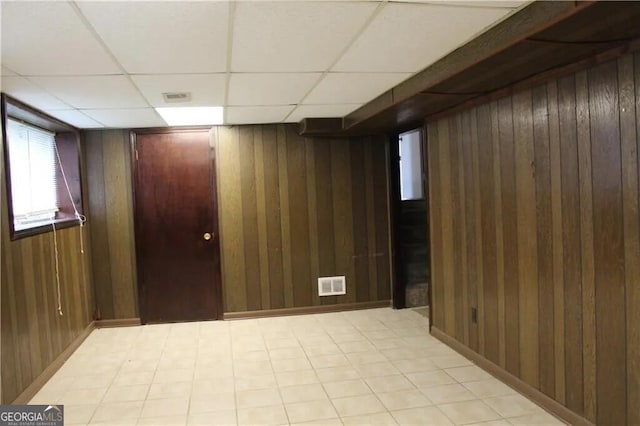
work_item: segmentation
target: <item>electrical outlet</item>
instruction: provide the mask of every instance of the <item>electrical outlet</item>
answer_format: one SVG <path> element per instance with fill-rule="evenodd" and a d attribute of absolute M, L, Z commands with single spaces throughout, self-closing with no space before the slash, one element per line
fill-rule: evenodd
<path fill-rule="evenodd" d="M 477 315 L 477 308 L 473 307 L 471 309 L 471 317 L 472 323 L 477 324 L 478 320 Z"/>

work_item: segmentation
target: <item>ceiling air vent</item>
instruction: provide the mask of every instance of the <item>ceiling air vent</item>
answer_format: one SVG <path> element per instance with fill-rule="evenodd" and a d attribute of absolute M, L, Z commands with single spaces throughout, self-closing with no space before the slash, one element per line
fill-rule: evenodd
<path fill-rule="evenodd" d="M 318 278 L 318 286 L 319 296 L 343 295 L 346 294 L 346 283 L 345 276 L 336 276 L 334 277 L 322 277 Z"/>
<path fill-rule="evenodd" d="M 188 102 L 191 101 L 191 93 L 189 92 L 166 92 L 162 94 L 165 102 L 170 103 Z"/>

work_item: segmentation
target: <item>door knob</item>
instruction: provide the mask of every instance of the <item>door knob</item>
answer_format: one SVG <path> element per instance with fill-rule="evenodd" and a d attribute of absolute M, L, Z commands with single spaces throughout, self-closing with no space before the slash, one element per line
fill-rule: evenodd
<path fill-rule="evenodd" d="M 203 236 L 204 240 L 208 241 L 212 239 L 212 233 L 206 232 Z"/>

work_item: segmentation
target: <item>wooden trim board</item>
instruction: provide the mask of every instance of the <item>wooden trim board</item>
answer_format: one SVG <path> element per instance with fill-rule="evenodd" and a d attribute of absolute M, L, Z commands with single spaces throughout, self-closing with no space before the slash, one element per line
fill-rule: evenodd
<path fill-rule="evenodd" d="M 53 376 L 67 360 L 84 341 L 95 328 L 95 322 L 92 321 L 67 347 L 61 354 L 57 356 L 55 360 L 13 401 L 12 404 L 28 404 L 29 402 L 38 392 Z"/>
<path fill-rule="evenodd" d="M 431 326 L 431 335 L 472 361 L 479 367 L 495 377 L 534 402 L 551 414 L 572 425 L 577 426 L 593 426 L 594 424 L 570 410 L 566 407 L 510 373 L 490 361 L 450 336 L 446 334 L 435 326 Z"/>
<path fill-rule="evenodd" d="M 384 301 L 363 302 L 339 304 L 302 307 L 285 308 L 279 309 L 271 309 L 255 311 L 233 312 L 224 313 L 224 320 L 244 319 L 293 315 L 298 315 L 337 312 L 351 310 L 369 309 L 387 307 L 391 306 L 391 300 L 382 300 Z"/>
<path fill-rule="evenodd" d="M 128 318 L 126 319 L 117 319 L 95 320 L 95 328 L 110 328 L 119 327 L 140 326 L 141 322 L 140 318 Z"/>

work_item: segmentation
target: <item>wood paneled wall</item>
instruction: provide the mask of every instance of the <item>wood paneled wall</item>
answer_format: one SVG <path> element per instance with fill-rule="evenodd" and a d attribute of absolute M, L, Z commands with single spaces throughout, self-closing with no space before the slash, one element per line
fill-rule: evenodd
<path fill-rule="evenodd" d="M 640 220 L 639 208 L 640 56 L 626 55 L 619 59 L 427 124 L 431 199 L 434 326 L 592 422 L 603 425 L 640 424 Z M 478 324 L 472 322 L 471 308 L 478 308 Z"/>
<path fill-rule="evenodd" d="M 57 309 L 54 234 L 50 232 L 10 242 L 5 177 L 1 172 L 1 254 L 2 258 L 1 273 L 1 322 L 2 403 L 7 404 L 13 401 L 83 332 L 93 319 L 93 301 L 90 258 L 89 227 L 85 227 L 82 234 L 78 226 L 57 231 L 56 235 L 59 253 L 59 267 L 63 316 L 58 315 Z M 80 236 L 84 237 L 85 254 L 80 251 Z"/>
<path fill-rule="evenodd" d="M 95 289 L 98 320 L 138 318 L 137 285 L 135 262 L 135 247 L 131 174 L 130 130 L 84 131 L 85 153 L 88 172 L 89 220 L 92 226 L 91 241 L 93 257 L 93 278 Z"/>
<path fill-rule="evenodd" d="M 299 136 L 292 125 L 219 127 L 212 132 L 212 143 L 217 143 L 218 189 L 225 312 L 236 312 L 342 303 L 390 300 L 389 246 L 386 142 L 384 138 L 340 139 L 310 139 Z M 346 275 L 347 295 L 319 297 L 317 287 L 318 276 Z"/>

